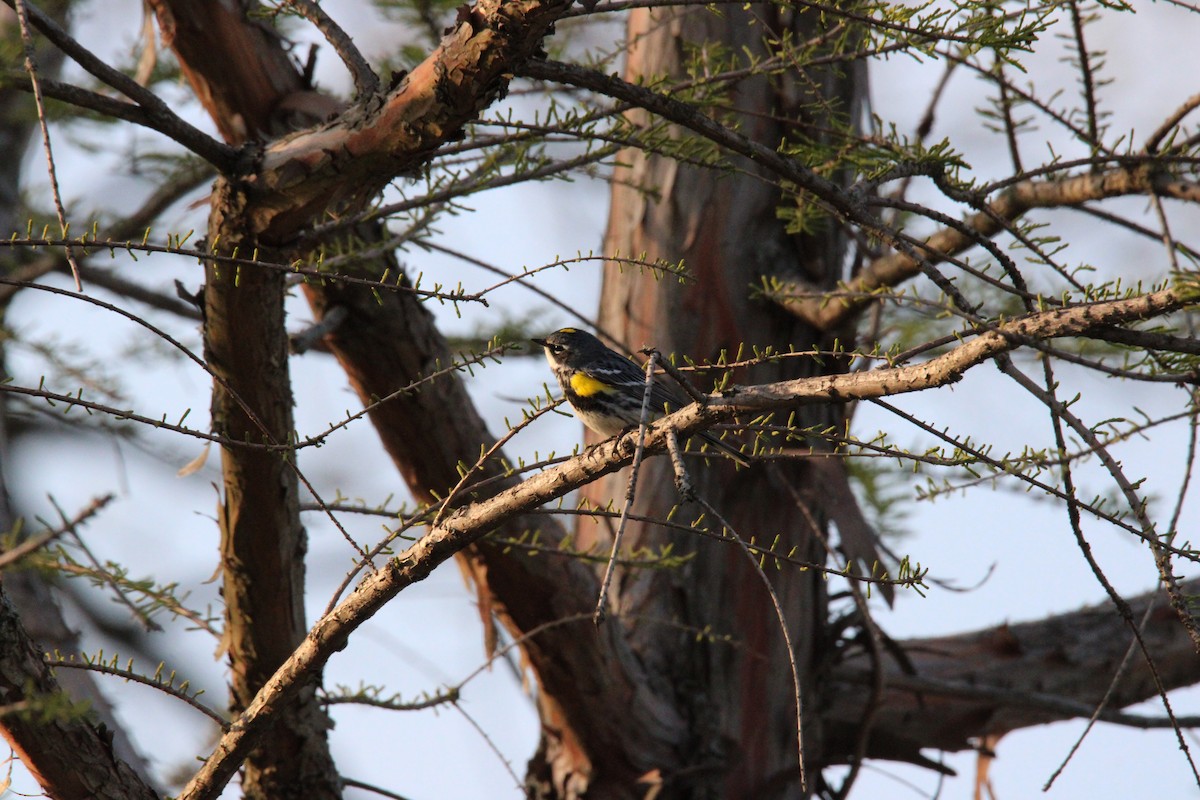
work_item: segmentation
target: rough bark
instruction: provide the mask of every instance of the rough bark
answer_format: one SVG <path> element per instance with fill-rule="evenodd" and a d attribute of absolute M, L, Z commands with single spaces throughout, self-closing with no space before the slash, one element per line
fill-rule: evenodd
<path fill-rule="evenodd" d="M 0 589 L 0 705 L 4 736 L 24 766 L 29 769 L 48 795 L 56 800 L 157 800 L 158 794 L 140 778 L 134 769 L 114 753 L 112 735 L 104 724 L 93 721 L 78 707 L 73 707 L 44 660 L 43 651 L 26 635 L 15 609 Z"/>
<path fill-rule="evenodd" d="M 436 50 L 409 74 L 393 76 L 393 87 L 384 94 L 362 98 L 328 122 L 272 141 L 245 166 L 247 186 L 252 189 L 242 210 L 248 232 L 267 245 L 293 244 L 329 211 L 348 216 L 362 210 L 390 180 L 424 166 L 439 146 L 457 137 L 464 125 L 506 92 L 514 65 L 536 53 L 555 20 L 570 6 L 569 0 L 524 0 L 505 2 L 485 0 L 464 11 Z M 208 39 L 203 58 L 190 63 L 204 74 L 190 76 L 210 114 L 228 114 L 242 96 L 235 86 L 242 54 L 217 37 Z M 178 19 L 195 11 L 193 4 L 171 0 L 155 0 L 155 9 L 169 9 L 176 37 L 171 47 L 182 60 L 187 55 L 178 36 L 185 30 Z M 258 40 L 258 47 L 271 46 L 267 37 Z M 237 36 L 235 41 L 250 40 L 252 36 Z M 258 59 L 275 64 L 278 59 Z M 232 61 L 217 55 L 234 56 Z"/>
<path fill-rule="evenodd" d="M 303 639 L 307 629 L 304 612 L 306 534 L 300 522 L 298 482 L 291 455 L 278 451 L 224 446 L 221 450 L 224 491 L 219 511 L 225 626 L 223 641 L 231 669 L 231 711 L 241 713 Z M 213 377 L 212 430 L 234 442 L 287 443 L 294 430 L 284 311 L 285 276 L 277 271 L 208 263 L 206 268 L 204 341 L 206 361 Z M 338 780 L 327 743 L 328 719 L 314 697 L 318 675 L 312 677 L 273 733 L 246 762 L 242 791 L 250 798 L 340 797 Z M 237 187 L 221 179 L 214 193 L 214 208 L 209 227 L 210 241 L 220 241 L 229 249 L 245 244 Z"/>
<path fill-rule="evenodd" d="M 292 457 L 281 452 L 223 446 L 221 455 L 224 491 L 218 513 L 225 612 L 224 646 L 230 665 L 231 712 L 240 714 L 304 638 L 307 628 L 304 612 L 306 534 L 300 522 L 298 481 Z M 206 267 L 204 293 L 204 356 L 214 377 L 211 413 L 214 432 L 233 441 L 279 444 L 289 441 L 294 430 L 284 310 L 285 277 L 278 271 L 210 262 Z M 189 81 L 229 144 L 241 144 L 286 130 L 287 121 L 276 112 L 286 98 L 304 95 L 306 87 L 270 27 L 246 21 L 246 8 L 240 3 L 182 3 L 164 0 L 153 4 L 165 44 L 173 48 Z M 283 714 L 275 729 L 246 760 L 242 788 L 248 798 L 340 798 L 340 785 L 327 742 L 328 718 L 315 699 L 318 676 L 312 676 Z M 248 180 L 222 177 L 215 186 L 207 236 L 223 254 L 263 252 L 247 215 L 253 195 Z"/>
<path fill-rule="evenodd" d="M 640 621 L 629 638 L 660 692 L 671 698 L 683 727 L 673 731 L 672 762 L 657 764 L 669 797 L 801 797 L 791 678 L 774 612 L 752 564 L 737 550 L 644 523 L 632 522 L 626 534 L 629 548 L 671 544 L 694 557 L 680 570 L 621 574 L 615 583 L 614 607 Z M 695 281 L 687 286 L 611 266 L 606 269 L 599 323 L 631 351 L 645 345 L 701 360 L 736 351 L 739 344 L 805 348 L 818 344 L 815 332 L 750 297 L 747 289 L 765 275 L 789 274 L 798 269 L 815 285 L 831 287 L 839 276 L 840 243 L 833 231 L 803 239 L 788 235 L 774 213 L 782 197 L 770 181 L 697 169 L 631 150 L 620 159 L 631 166 L 614 185 L 605 253 L 641 254 L 671 262 L 682 259 Z M 710 501 L 744 538 L 773 541 L 807 561 L 823 561 L 823 514 L 813 494 L 813 473 L 800 463 L 735 471 L 729 461 L 713 460 L 689 465 L 697 493 Z M 760 28 L 749 24 L 752 13 L 727 9 L 721 17 L 689 9 L 632 12 L 628 27 L 629 55 L 625 79 L 636 84 L 660 76 L 683 77 L 686 46 L 713 41 L 733 52 L 763 53 Z M 825 584 L 810 573 L 787 570 L 771 575 L 797 649 L 804 697 L 812 704 L 816 663 L 824 656 Z M 795 88 L 759 77 L 738 83 L 725 105 L 747 112 L 739 120 L 741 133 L 769 146 L 794 133 L 787 119 L 799 123 Z M 668 462 L 660 460 L 643 467 L 634 512 L 663 519 L 679 501 Z M 794 360 L 736 375 L 740 383 L 800 377 L 812 369 Z M 624 495 L 625 473 L 589 485 L 584 495 L 598 507 Z M 810 768 L 821 764 L 822 737 L 815 713 L 806 714 L 805 749 Z M 854 106 L 857 87 L 850 80 L 827 87 L 847 109 Z M 835 421 L 840 412 L 824 407 L 801 414 L 800 425 Z M 568 771 L 572 753 L 546 752 L 551 771 Z M 584 522 L 580 534 L 607 539 L 608 532 Z M 685 521 L 702 513 L 696 506 L 685 506 L 676 518 Z M 771 14 L 769 24 L 787 28 L 794 22 Z M 793 502 L 783 484 L 790 484 L 803 503 Z M 636 787 L 626 787 L 619 796 L 635 796 Z M 546 796 L 573 796 L 557 789 Z"/>

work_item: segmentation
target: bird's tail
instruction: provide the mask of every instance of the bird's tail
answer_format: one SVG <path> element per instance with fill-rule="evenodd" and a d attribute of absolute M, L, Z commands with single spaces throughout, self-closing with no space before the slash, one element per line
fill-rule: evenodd
<path fill-rule="evenodd" d="M 709 432 L 703 432 L 697 435 L 711 446 L 736 462 L 743 467 L 749 467 L 751 462 L 747 456 L 734 447 L 728 444 Z"/>

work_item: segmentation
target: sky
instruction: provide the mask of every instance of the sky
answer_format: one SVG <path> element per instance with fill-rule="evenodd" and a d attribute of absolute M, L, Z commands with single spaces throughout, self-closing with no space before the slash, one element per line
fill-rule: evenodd
<path fill-rule="evenodd" d="M 933 587 L 922 597 L 904 592 L 894 610 L 877 609 L 879 623 L 894 637 L 937 635 L 1038 618 L 1102 601 L 1103 593 L 1079 556 L 1061 508 L 1019 491 L 975 492 L 912 504 L 900 548 L 940 577 L 976 589 L 963 593 Z M 23 443 L 10 467 L 21 507 L 51 518 L 50 498 L 69 511 L 108 491 L 118 498 L 87 530 L 90 545 L 139 574 L 190 587 L 193 604 L 215 603 L 217 459 L 187 478 L 175 472 L 201 453 L 198 441 L 145 432 L 137 442 L 64 434 Z M 341 705 L 331 740 L 344 774 L 419 798 L 522 797 L 508 769 L 521 776 L 539 735 L 533 703 L 505 663 L 480 673 L 464 690 L 463 715 L 453 709 L 401 715 Z M 455 567 L 447 565 L 403 594 L 363 627 L 326 671 L 327 686 L 378 684 L 409 699 L 459 681 L 484 663 L 478 612 Z M 189 423 L 200 425 L 207 412 L 209 384 L 196 367 L 166 353 L 132 325 L 91 307 L 24 292 L 8 320 L 25 341 L 48 340 L 95 365 L 121 386 L 121 403 L 173 418 L 190 409 Z M 513 271 L 600 247 L 608 196 L 604 183 L 580 179 L 571 184 L 542 184 L 469 199 L 466 212 L 440 222 L 445 242 Z M 1138 13 L 1088 32 L 1093 46 L 1108 51 L 1110 83 L 1100 97 L 1113 110 L 1110 125 L 1138 142 L 1172 109 L 1195 92 L 1194 17 L 1167 3 L 1138 4 Z M 1172 734 L 1097 726 L 1048 797 L 1128 796 L 1188 797 L 1199 794 Z M 1045 422 L 1033 404 L 1002 388 L 993 370 L 980 368 L 950 391 L 906 396 L 897 406 L 1007 450 L 1046 439 Z M 62 131 L 55 142 L 64 194 L 80 214 L 91 213 L 98 196 L 112 213 L 135 206 L 146 191 L 144 154 L 162 142 L 145 132 L 113 154 L 89 152 Z M 368 424 L 356 424 L 304 455 L 303 469 L 323 491 L 373 505 L 396 506 L 406 494 Z M 195 712 L 145 688 L 112 681 L 104 683 L 162 776 L 188 766 L 213 747 L 212 730 Z M 1068 722 L 1012 733 L 1000 742 L 990 776 L 999 798 L 1034 796 L 1065 756 L 1083 723 Z M 951 80 L 932 137 L 952 136 L 981 181 L 1004 176 L 1007 168 L 1002 141 L 977 124 L 982 85 L 961 70 Z M 1127 237 L 1105 238 L 1079 218 L 1058 214 L 1074 262 L 1094 264 L 1100 275 L 1159 276 L 1165 271 L 1162 249 Z M 514 358 L 480 371 L 467 384 L 493 434 L 552 378 L 540 359 Z M 318 431 L 359 406 L 333 361 L 319 354 L 292 359 L 299 431 Z M 875 66 L 871 79 L 873 111 L 904 129 L 914 127 L 941 66 L 898 56 Z M 868 766 L 853 797 L 970 797 L 975 765 L 970 753 L 945 757 L 961 777 L 943 782 L 927 771 L 887 763 Z M 1112 383 L 1062 371 L 1083 394 L 1078 410 L 1088 420 L 1171 406 L 1172 390 Z M 1183 463 L 1185 439 L 1178 429 L 1119 446 L 1118 455 L 1160 497 L 1169 499 Z M 309 619 L 319 614 L 352 562 L 346 544 L 327 522 L 310 514 Z M 1152 588 L 1155 573 L 1147 550 L 1099 525 L 1088 525 L 1092 546 L 1118 590 L 1134 594 Z M 437 309 L 445 331 L 468 334 L 509 314 L 537 313 L 548 330 L 571 321 L 518 285 L 497 292 L 491 309 Z M 124 54 L 137 45 L 140 3 L 92 3 L 76 27 L 85 43 L 103 55 Z M 198 633 L 161 636 L 160 652 L 221 705 L 226 678 L 213 641 Z M 517 438 L 512 455 L 568 451 L 582 438 L 579 424 L 552 414 Z M 325 4 L 374 59 L 388 54 L 399 37 L 394 26 L 367 22 L 360 2 Z M 600 285 L 595 266 L 541 273 L 537 286 L 592 313 Z M 403 255 L 410 268 L 448 285 L 489 286 L 492 277 L 442 256 L 420 252 Z M 201 282 L 197 266 L 162 256 L 112 264 L 166 288 L 177 278 L 193 289 Z M 861 436 L 886 427 L 896 443 L 920 446 L 924 437 L 864 405 L 855 418 Z M 1028 60 L 1026 66 L 1047 95 L 1044 69 L 1066 94 L 1076 90 L 1057 50 Z M 42 355 L 16 344 L 9 367 L 26 385 L 51 372 Z M 171 232 L 203 228 L 202 190 L 168 213 Z M 317 82 L 337 92 L 349 84 L 327 47 L 318 63 Z M 346 517 L 343 521 L 358 539 L 375 539 L 383 529 L 378 518 Z M 40 150 L 25 154 L 31 195 L 45 197 Z M 200 334 L 193 323 L 154 317 L 197 352 Z M 1177 714 L 1200 712 L 1200 692 L 1188 689 L 1172 695 Z M 171 99 L 196 125 L 212 128 L 177 86 Z M 299 330 L 311 317 L 297 299 L 290 308 L 289 327 Z M 1110 491 L 1102 472 L 1081 472 L 1086 490 Z M 102 600 L 98 612 L 120 622 L 120 608 Z M 914 491 L 922 478 L 897 476 L 898 484 Z M 1184 521 L 1194 529 L 1197 510 L 1187 506 Z M 88 648 L 106 647 L 103 637 L 88 636 Z M 913 199 L 934 201 L 919 184 Z M 1180 231 L 1196 219 L 1180 216 Z"/>

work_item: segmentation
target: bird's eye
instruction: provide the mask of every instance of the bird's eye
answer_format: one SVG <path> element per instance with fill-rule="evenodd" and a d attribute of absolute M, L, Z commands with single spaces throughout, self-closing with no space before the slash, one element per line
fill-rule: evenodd
<path fill-rule="evenodd" d="M 566 349 L 563 345 L 555 344 L 551 346 L 551 351 L 556 355 L 562 354 Z"/>

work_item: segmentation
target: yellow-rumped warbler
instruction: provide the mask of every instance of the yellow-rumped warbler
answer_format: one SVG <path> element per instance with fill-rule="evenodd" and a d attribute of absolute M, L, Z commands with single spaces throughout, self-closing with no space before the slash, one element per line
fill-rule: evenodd
<path fill-rule="evenodd" d="M 563 328 L 533 342 L 543 347 L 547 359 L 567 400 L 581 421 L 590 429 L 605 437 L 610 437 L 639 424 L 645 389 L 645 372 L 631 360 L 610 349 L 590 333 L 573 328 Z M 689 404 L 689 400 L 674 386 L 657 378 L 652 385 L 649 412 L 652 421 Z M 739 452 L 707 432 L 700 432 L 698 436 L 745 467 L 750 462 Z"/>

